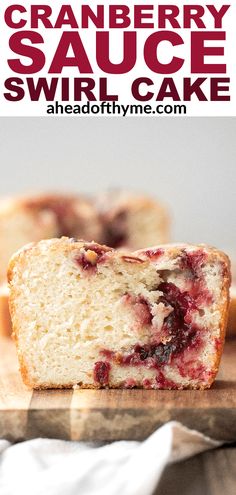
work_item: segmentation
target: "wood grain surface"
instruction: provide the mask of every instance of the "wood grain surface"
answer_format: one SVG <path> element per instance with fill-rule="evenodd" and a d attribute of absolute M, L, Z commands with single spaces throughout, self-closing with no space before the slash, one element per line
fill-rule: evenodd
<path fill-rule="evenodd" d="M 0 436 L 12 440 L 17 441 L 28 438 L 43 437 L 79 440 L 108 441 L 120 439 L 144 439 L 158 427 L 169 420 L 179 420 L 189 427 L 194 428 L 208 435 L 221 440 L 236 441 L 236 340 L 228 341 L 226 344 L 219 375 L 212 389 L 205 391 L 198 391 L 118 390 L 59 390 L 31 391 L 24 386 L 19 373 L 14 344 L 8 339 L 0 339 Z"/>

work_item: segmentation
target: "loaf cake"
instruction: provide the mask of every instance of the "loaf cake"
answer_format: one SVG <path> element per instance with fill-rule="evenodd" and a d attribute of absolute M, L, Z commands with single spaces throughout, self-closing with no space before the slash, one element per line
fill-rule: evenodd
<path fill-rule="evenodd" d="M 114 388 L 181 389 L 185 388 L 202 389 L 210 387 L 217 372 L 223 347 L 228 310 L 230 275 L 228 258 L 222 252 L 204 245 L 165 245 L 133 252 L 116 250 L 103 245 L 65 238 L 42 241 L 29 245 L 14 255 L 9 264 L 8 275 L 10 291 L 10 309 L 22 376 L 25 384 L 33 388 L 68 388 L 72 387 L 93 388 L 109 387 Z"/>

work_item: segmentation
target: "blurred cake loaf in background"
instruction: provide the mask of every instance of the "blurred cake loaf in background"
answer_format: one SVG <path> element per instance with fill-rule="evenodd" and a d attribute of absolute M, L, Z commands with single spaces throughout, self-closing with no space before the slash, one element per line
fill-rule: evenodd
<path fill-rule="evenodd" d="M 11 335 L 12 327 L 10 314 L 9 309 L 9 291 L 7 283 L 5 283 L 0 285 L 0 337 L 8 337 Z"/>
<path fill-rule="evenodd" d="M 227 336 L 230 337 L 236 337 L 236 284 L 233 283 L 230 290 L 230 306 L 228 322 L 227 331 Z"/>
<path fill-rule="evenodd" d="M 72 237 L 81 237 L 86 239 L 101 238 L 101 224 L 92 204 L 92 202 L 79 196 L 56 194 L 38 194 L 38 195 L 15 197 L 4 199 L 0 201 L 0 281 L 5 281 L 8 262 L 11 255 L 18 249 L 28 243 L 54 237 L 60 237 L 63 235 L 68 235 Z"/>
<path fill-rule="evenodd" d="M 98 195 L 95 200 L 95 205 L 103 225 L 103 236 L 101 242 L 111 247 L 116 248 L 125 247 L 133 250 L 168 242 L 170 239 L 170 220 L 166 208 L 154 199 L 143 195 L 139 195 L 125 191 L 114 190 Z"/>
<path fill-rule="evenodd" d="M 137 249 L 150 245 L 169 241 L 169 218 L 165 208 L 156 201 L 143 195 L 126 192 L 111 192 L 91 198 L 73 194 L 51 193 L 28 195 L 5 198 L 0 201 L 0 284 L 6 283 L 6 274 L 8 262 L 13 253 L 26 244 L 46 239 L 64 236 L 86 239 L 88 241 L 95 241 L 108 244 L 112 247 L 120 247 L 125 246 L 131 249 Z M 0 289 L 0 335 L 9 333 L 10 323 L 6 305 L 7 301 L 7 287 L 3 285 Z"/>
<path fill-rule="evenodd" d="M 227 329 L 227 337 L 236 337 L 236 250 L 231 248 L 225 248 L 225 251 L 229 257 L 231 262 L 232 284 L 230 290 L 230 305 L 228 322 Z"/>

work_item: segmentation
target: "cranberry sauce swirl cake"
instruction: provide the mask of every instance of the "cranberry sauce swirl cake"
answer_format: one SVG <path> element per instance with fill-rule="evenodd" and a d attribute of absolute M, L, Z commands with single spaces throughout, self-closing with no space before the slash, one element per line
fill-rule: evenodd
<path fill-rule="evenodd" d="M 215 379 L 223 347 L 228 310 L 230 277 L 229 260 L 224 253 L 205 245 L 164 245 L 134 252 L 117 250 L 92 242 L 87 242 L 64 238 L 47 240 L 29 245 L 14 255 L 10 262 L 8 273 L 10 289 L 10 307 L 23 382 L 33 388 L 63 388 L 76 386 L 84 388 L 126 388 L 167 389 L 208 389 Z"/>

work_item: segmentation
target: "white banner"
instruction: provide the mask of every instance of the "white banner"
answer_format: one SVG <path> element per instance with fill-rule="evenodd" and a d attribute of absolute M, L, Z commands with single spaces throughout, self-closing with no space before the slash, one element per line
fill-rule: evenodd
<path fill-rule="evenodd" d="M 1 36 L 0 51 L 0 116 L 160 116 L 236 116 L 236 3 L 228 3 L 191 0 L 191 4 L 172 0 L 146 3 L 142 0 L 117 1 L 107 0 L 103 3 L 94 1 L 80 2 L 73 0 L 40 3 L 35 0 L 26 0 L 13 4 L 6 0 L 1 0 L 0 29 Z"/>

